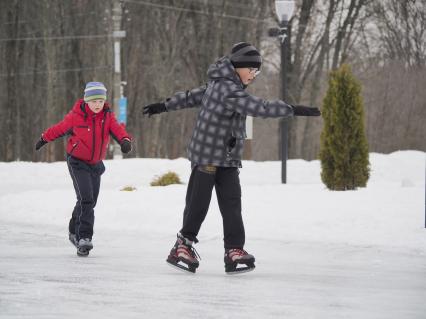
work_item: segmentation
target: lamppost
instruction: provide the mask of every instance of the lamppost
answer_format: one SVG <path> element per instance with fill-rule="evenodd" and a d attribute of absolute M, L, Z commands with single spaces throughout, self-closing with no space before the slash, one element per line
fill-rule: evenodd
<path fill-rule="evenodd" d="M 116 0 L 113 5 L 113 13 L 112 17 L 113 21 L 113 33 L 112 35 L 114 43 L 114 71 L 113 76 L 114 90 L 113 88 L 114 96 L 113 105 L 114 113 L 118 116 L 119 124 L 126 124 L 126 117 L 127 99 L 123 95 L 123 87 L 126 82 L 123 82 L 121 78 L 121 39 L 126 37 L 126 31 L 121 30 L 122 12 L 122 5 L 121 1 Z M 110 144 L 113 148 L 113 158 L 122 158 L 119 143 L 115 142 Z"/>
<path fill-rule="evenodd" d="M 288 101 L 287 77 L 288 67 L 288 59 L 289 43 L 290 39 L 288 37 L 288 22 L 293 15 L 295 4 L 294 0 L 275 0 L 275 6 L 276 12 L 279 22 L 279 28 L 273 28 L 269 29 L 269 36 L 277 37 L 280 41 L 281 51 L 281 88 L 282 100 Z M 287 178 L 286 169 L 286 163 L 288 156 L 288 123 L 287 119 L 281 119 L 280 122 L 281 150 L 281 158 L 282 164 L 281 177 L 282 183 L 286 183 Z"/>

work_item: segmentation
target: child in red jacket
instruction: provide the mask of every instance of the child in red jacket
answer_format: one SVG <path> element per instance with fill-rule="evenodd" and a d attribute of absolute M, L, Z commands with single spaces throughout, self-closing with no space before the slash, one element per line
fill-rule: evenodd
<path fill-rule="evenodd" d="M 74 105 L 71 111 L 66 115 L 62 121 L 47 129 L 36 144 L 37 151 L 45 144 L 65 135 L 70 135 L 66 149 L 67 155 L 67 163 L 77 197 L 77 202 L 74 208 L 69 224 L 69 239 L 76 248 L 78 256 L 87 256 L 93 247 L 92 241 L 94 221 L 94 208 L 96 204 L 100 187 L 100 178 L 105 170 L 102 160 L 105 159 L 110 135 L 120 144 L 122 153 L 128 153 L 131 149 L 131 137 L 117 121 L 106 100 L 106 88 L 102 82 L 88 82 L 84 91 L 84 99 L 79 99 Z"/>

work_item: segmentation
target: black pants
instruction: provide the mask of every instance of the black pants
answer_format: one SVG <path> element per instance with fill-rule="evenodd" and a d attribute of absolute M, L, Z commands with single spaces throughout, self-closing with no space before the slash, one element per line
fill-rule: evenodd
<path fill-rule="evenodd" d="M 84 162 L 71 156 L 67 156 L 67 162 L 68 166 L 75 190 L 77 199 L 69 224 L 69 232 L 75 234 L 78 240 L 81 238 L 92 238 L 93 234 L 94 218 L 94 211 L 99 193 L 101 176 L 105 170 L 104 164 L 102 162 L 92 165 Z"/>
<path fill-rule="evenodd" d="M 239 179 L 239 168 L 231 167 L 196 166 L 192 170 L 187 190 L 186 199 L 186 203 L 183 220 L 183 226 L 180 232 L 185 237 L 196 242 L 198 241 L 196 237 L 205 218 L 210 204 L 213 187 L 215 187 L 219 206 L 223 221 L 224 245 L 225 249 L 236 248 L 243 248 L 245 241 L 245 234 L 241 211 L 241 187 Z"/>

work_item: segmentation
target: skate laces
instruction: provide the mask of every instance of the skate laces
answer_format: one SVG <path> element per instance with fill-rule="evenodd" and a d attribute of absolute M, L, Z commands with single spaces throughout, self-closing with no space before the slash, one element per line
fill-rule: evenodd
<path fill-rule="evenodd" d="M 244 255 L 248 254 L 245 250 L 241 249 L 231 249 L 230 252 L 234 252 L 240 255 Z"/>
<path fill-rule="evenodd" d="M 229 257 L 237 255 L 238 256 L 243 256 L 248 255 L 248 252 L 242 249 L 229 249 L 227 253 Z"/>
<path fill-rule="evenodd" d="M 200 260 L 201 260 L 201 257 L 197 251 L 192 245 L 190 248 L 190 249 L 192 256 Z"/>
<path fill-rule="evenodd" d="M 187 251 L 188 255 L 189 255 L 194 258 L 197 259 L 201 260 L 201 257 L 197 251 L 193 246 L 187 245 L 183 243 L 179 245 L 178 248 L 183 249 L 186 251 Z"/>
<path fill-rule="evenodd" d="M 195 248 L 195 247 L 191 246 L 193 245 L 187 242 L 191 242 L 189 240 L 182 236 L 178 236 L 178 239 L 180 239 L 180 242 L 178 242 L 178 248 L 180 245 L 182 249 L 183 248 L 188 251 L 189 255 L 190 255 L 194 258 L 201 260 L 201 257 Z"/>

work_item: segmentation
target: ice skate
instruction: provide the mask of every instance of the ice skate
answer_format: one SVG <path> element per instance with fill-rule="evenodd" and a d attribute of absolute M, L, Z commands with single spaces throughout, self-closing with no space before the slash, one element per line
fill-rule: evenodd
<path fill-rule="evenodd" d="M 200 257 L 196 251 L 192 246 L 193 242 L 184 237 L 179 233 L 175 244 L 171 250 L 169 255 L 166 261 L 172 266 L 183 270 L 188 272 L 195 273 L 199 265 L 199 261 L 198 260 Z"/>
<path fill-rule="evenodd" d="M 237 274 L 247 272 L 254 270 L 255 266 L 254 264 L 255 260 L 254 255 L 248 254 L 245 250 L 241 249 L 226 249 L 224 258 L 225 266 L 225 272 L 228 274 Z"/>
<path fill-rule="evenodd" d="M 77 255 L 80 256 L 84 257 L 88 256 L 91 249 L 93 249 L 93 245 L 90 238 L 83 238 L 79 240 L 77 247 Z"/>

